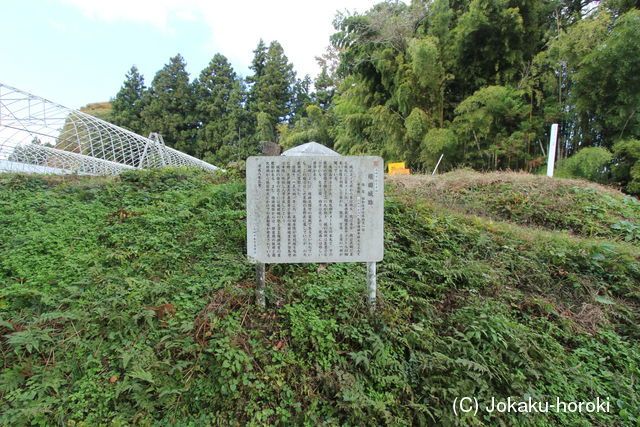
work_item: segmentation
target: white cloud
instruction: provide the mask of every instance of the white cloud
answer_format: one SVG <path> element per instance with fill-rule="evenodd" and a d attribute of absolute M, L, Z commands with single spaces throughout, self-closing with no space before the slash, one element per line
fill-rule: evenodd
<path fill-rule="evenodd" d="M 292 0 L 261 1 L 176 0 L 60 0 L 79 8 L 88 18 L 104 20 L 108 22 L 125 21 L 151 24 L 164 31 L 172 33 L 171 21 L 176 20 L 204 22 L 212 33 L 209 41 L 198 40 L 193 43 L 200 43 L 213 53 L 218 51 L 229 58 L 232 62 L 245 68 L 250 64 L 254 50 L 261 37 L 267 45 L 271 40 L 278 40 L 283 46 L 286 54 L 301 78 L 305 74 L 315 75 L 318 70 L 314 57 L 322 54 L 329 43 L 329 37 L 333 31 L 332 22 L 337 10 L 345 10 L 363 12 L 379 2 L 375 0 L 326 0 L 322 2 L 304 2 Z"/>
<path fill-rule="evenodd" d="M 113 22 L 121 20 L 151 24 L 163 30 L 168 30 L 168 21 L 170 16 L 181 12 L 193 10 L 198 1 L 186 0 L 111 0 L 107 1 L 101 0 L 60 0 L 63 2 L 74 6 L 82 10 L 85 15 L 90 18 L 103 20 L 109 22 Z"/>
<path fill-rule="evenodd" d="M 54 20 L 50 20 L 49 23 L 54 30 L 59 31 L 63 31 L 65 30 L 65 26 L 61 23 L 58 21 Z"/>

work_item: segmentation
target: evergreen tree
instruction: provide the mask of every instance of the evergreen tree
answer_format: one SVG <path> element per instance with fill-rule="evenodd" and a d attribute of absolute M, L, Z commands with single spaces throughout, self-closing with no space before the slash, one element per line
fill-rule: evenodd
<path fill-rule="evenodd" d="M 338 15 L 330 51 L 319 59 L 322 70 L 315 81 L 315 93 L 310 93 L 311 79 L 298 80 L 279 42 L 258 42 L 246 81 L 248 90 L 224 57 L 217 54 L 195 83 L 197 102 L 181 56 L 174 57 L 156 76 L 150 89 L 145 92 L 142 78 L 134 67 L 114 100 L 113 121 L 136 131 L 159 131 L 169 144 L 219 163 L 256 153 L 259 140 L 279 141 L 286 147 L 315 139 L 345 154 L 379 154 L 390 160 L 406 161 L 411 168 L 430 169 L 444 153 L 440 170 L 466 165 L 482 170 L 520 168 L 543 159 L 550 123 L 560 123 L 559 157 L 567 157 L 584 146 L 608 147 L 614 156 L 607 173 L 630 191 L 638 191 L 639 178 L 637 149 L 640 136 L 639 58 L 640 16 L 635 0 L 607 0 L 597 3 L 580 0 L 414 0 L 410 4 L 389 0 L 376 5 L 365 14 Z"/>
<path fill-rule="evenodd" d="M 555 38 L 534 59 L 531 81 L 532 93 L 535 97 L 541 118 L 545 123 L 559 123 L 558 146 L 560 157 L 565 157 L 572 153 L 580 143 L 590 145 L 589 117 L 576 113 L 572 97 L 575 74 L 583 58 L 591 52 L 605 38 L 610 21 L 610 17 L 605 14 L 596 14 L 592 18 L 580 20 L 568 27 L 566 31 L 557 28 Z"/>
<path fill-rule="evenodd" d="M 182 56 L 178 54 L 157 73 L 148 92 L 147 103 L 142 114 L 147 129 L 151 132 L 157 132 L 162 135 L 166 144 L 188 154 L 194 155 L 196 151 L 195 137 L 196 133 L 195 114 L 195 99 L 192 85 L 190 84 L 185 62 Z"/>
<path fill-rule="evenodd" d="M 262 112 L 258 112 L 256 115 L 257 126 L 256 127 L 255 138 L 258 142 L 271 141 L 275 141 L 275 129 L 273 123 L 273 119 L 268 113 Z"/>
<path fill-rule="evenodd" d="M 306 108 L 312 104 L 312 97 L 310 92 L 311 80 L 307 74 L 304 79 L 296 81 L 292 89 L 292 100 L 290 109 L 291 113 L 289 122 L 292 124 L 299 118 L 303 117 L 306 113 Z"/>
<path fill-rule="evenodd" d="M 322 66 L 321 71 L 315 80 L 314 85 L 315 90 L 314 99 L 317 104 L 322 110 L 326 111 L 330 108 L 335 92 L 335 85 L 334 81 L 330 76 L 328 72 L 327 66 L 326 64 Z"/>
<path fill-rule="evenodd" d="M 253 72 L 253 74 L 246 77 L 246 82 L 250 88 L 247 95 L 247 108 L 251 115 L 254 127 L 256 119 L 255 115 L 259 112 L 258 107 L 257 90 L 254 89 L 260 80 L 264 73 L 264 68 L 266 64 L 267 54 L 267 48 L 263 40 L 260 39 L 257 47 L 253 52 L 254 56 L 251 64 L 249 67 Z"/>
<path fill-rule="evenodd" d="M 295 74 L 293 70 L 293 66 L 285 55 L 282 47 L 278 41 L 272 41 L 268 50 L 263 74 L 260 78 L 256 85 L 257 98 L 259 111 L 266 112 L 278 122 L 285 120 L 292 114 L 291 107 L 293 92 L 293 86 L 295 82 Z"/>
<path fill-rule="evenodd" d="M 243 107 L 245 95 L 243 84 L 234 71 L 227 58 L 220 54 L 216 54 L 194 83 L 195 93 L 197 98 L 196 109 L 196 116 L 198 128 L 197 143 L 197 155 L 202 158 L 206 157 L 217 163 L 224 164 L 231 160 L 238 160 L 245 157 L 250 150 L 247 144 L 249 133 L 247 126 L 246 113 Z"/>
<path fill-rule="evenodd" d="M 125 80 L 120 90 L 112 100 L 112 109 L 110 117 L 110 121 L 117 125 L 130 130 L 139 134 L 144 134 L 145 126 L 141 116 L 144 105 L 143 101 L 145 96 L 146 89 L 143 76 L 139 72 L 134 64 L 126 75 Z"/>
<path fill-rule="evenodd" d="M 292 64 L 288 62 L 281 45 L 276 41 L 272 41 L 266 53 L 262 39 L 254 52 L 255 56 L 251 68 L 255 73 L 246 80 L 252 84 L 249 93 L 249 100 L 248 111 L 257 119 L 257 114 L 261 112 L 260 134 L 265 135 L 272 134 L 275 130 L 277 124 L 289 119 L 292 115 L 293 87 L 295 80 L 295 75 Z M 267 125 L 271 127 L 271 131 L 266 130 Z"/>
<path fill-rule="evenodd" d="M 263 73 L 267 58 L 267 48 L 262 39 L 260 39 L 258 45 L 254 51 L 253 50 L 254 56 L 251 66 L 249 68 L 255 73 L 251 76 L 246 77 L 249 84 L 255 84 L 259 80 Z"/>

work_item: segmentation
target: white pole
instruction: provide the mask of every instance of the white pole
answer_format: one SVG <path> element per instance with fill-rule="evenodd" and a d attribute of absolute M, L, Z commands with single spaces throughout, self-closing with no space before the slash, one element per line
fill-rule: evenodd
<path fill-rule="evenodd" d="M 555 162 L 556 148 L 557 142 L 558 124 L 552 124 L 551 129 L 550 143 L 548 155 L 547 170 L 547 177 L 553 177 Z"/>
<path fill-rule="evenodd" d="M 367 270 L 367 297 L 370 309 L 371 311 L 375 310 L 376 304 L 376 262 L 366 262 Z"/>
<path fill-rule="evenodd" d="M 442 159 L 444 154 L 441 154 L 441 155 L 432 173 L 432 175 L 435 175 L 436 172 Z"/>

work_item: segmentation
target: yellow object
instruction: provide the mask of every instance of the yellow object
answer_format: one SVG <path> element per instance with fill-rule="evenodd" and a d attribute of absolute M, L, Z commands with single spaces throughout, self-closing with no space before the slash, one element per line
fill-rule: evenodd
<path fill-rule="evenodd" d="M 400 169 L 406 169 L 405 162 L 396 162 L 394 163 L 388 163 L 388 170 L 390 175 L 391 175 L 393 170 Z"/>
<path fill-rule="evenodd" d="M 398 168 L 394 169 L 391 169 L 389 173 L 389 176 L 400 175 L 410 175 L 410 169 L 406 168 Z"/>

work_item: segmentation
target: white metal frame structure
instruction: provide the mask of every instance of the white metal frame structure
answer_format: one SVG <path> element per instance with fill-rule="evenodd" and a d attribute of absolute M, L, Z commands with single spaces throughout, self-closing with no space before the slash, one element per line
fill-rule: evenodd
<path fill-rule="evenodd" d="M 114 175 L 128 169 L 145 169 L 169 166 L 197 166 L 210 171 L 220 170 L 219 168 L 169 147 L 165 145 L 160 135 L 154 134 L 147 138 L 82 112 L 68 108 L 4 84 L 0 83 L 0 172 L 22 172 L 58 174 L 73 173 L 88 175 Z"/>

